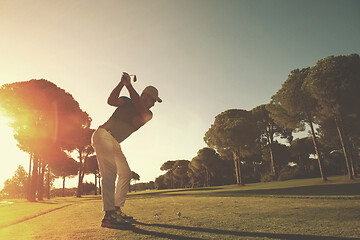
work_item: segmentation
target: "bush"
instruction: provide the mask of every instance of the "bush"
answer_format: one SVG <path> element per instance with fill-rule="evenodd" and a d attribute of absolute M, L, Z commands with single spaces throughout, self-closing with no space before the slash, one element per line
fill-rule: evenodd
<path fill-rule="evenodd" d="M 64 196 L 63 193 L 63 189 L 61 188 L 54 188 L 56 189 L 52 189 L 51 193 L 51 197 L 61 197 L 76 196 L 77 190 L 77 188 L 65 188 L 64 191 Z"/>
<path fill-rule="evenodd" d="M 83 194 L 86 195 L 91 195 L 95 193 L 95 184 L 91 182 L 87 182 L 87 180 L 84 184 L 83 182 Z"/>
<path fill-rule="evenodd" d="M 261 182 L 270 182 L 275 180 L 272 174 L 268 173 L 264 173 L 266 174 L 261 175 Z"/>
<path fill-rule="evenodd" d="M 279 175 L 278 180 L 282 181 L 286 180 L 297 179 L 303 178 L 305 177 L 304 173 L 299 167 L 295 166 L 291 167 L 292 166 L 287 166 L 280 171 Z"/>

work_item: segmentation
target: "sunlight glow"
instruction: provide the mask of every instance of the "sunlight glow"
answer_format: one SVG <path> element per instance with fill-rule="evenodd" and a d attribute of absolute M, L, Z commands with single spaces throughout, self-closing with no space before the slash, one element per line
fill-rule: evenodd
<path fill-rule="evenodd" d="M 20 165 L 24 166 L 25 170 L 29 169 L 28 168 L 27 163 L 28 159 L 28 155 L 19 149 L 16 144 L 16 140 L 14 139 L 12 130 L 9 126 L 9 120 L 1 111 L 0 114 L 0 155 L 0 162 L 1 166 L 0 171 L 0 189 L 2 189 L 4 181 L 12 177 L 18 166 Z"/>

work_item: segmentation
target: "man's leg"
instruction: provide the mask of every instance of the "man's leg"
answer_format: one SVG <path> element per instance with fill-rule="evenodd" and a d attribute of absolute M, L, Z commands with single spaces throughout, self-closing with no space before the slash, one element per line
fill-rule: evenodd
<path fill-rule="evenodd" d="M 115 187 L 116 173 L 115 154 L 114 148 L 113 137 L 104 129 L 99 128 L 93 135 L 93 146 L 95 150 L 100 171 L 102 179 L 102 191 L 103 207 L 103 211 L 115 211 L 114 204 L 114 197 Z"/>
<path fill-rule="evenodd" d="M 132 173 L 129 166 L 125 156 L 124 155 L 121 149 L 120 144 L 119 146 L 116 150 L 116 160 L 115 158 L 116 164 L 118 177 L 117 182 L 115 194 L 115 205 L 116 207 L 120 207 L 124 206 L 125 201 L 127 193 L 129 189 L 129 187 L 130 181 L 132 177 Z"/>
<path fill-rule="evenodd" d="M 96 153 L 100 172 L 102 176 L 102 189 L 103 207 L 103 211 L 105 211 L 105 215 L 100 226 L 105 227 L 114 228 L 118 228 L 122 229 L 131 226 L 130 224 L 123 219 L 120 215 L 116 214 L 115 209 L 114 193 L 115 191 L 116 169 L 116 165 L 115 161 L 117 152 L 115 150 L 118 145 L 119 145 L 113 137 L 106 130 L 99 128 L 101 129 L 96 130 L 92 138 L 92 144 L 94 148 Z"/>

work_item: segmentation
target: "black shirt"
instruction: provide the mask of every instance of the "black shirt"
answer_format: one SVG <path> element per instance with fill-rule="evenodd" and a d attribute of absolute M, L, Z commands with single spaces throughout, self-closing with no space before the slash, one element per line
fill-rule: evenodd
<path fill-rule="evenodd" d="M 132 101 L 127 97 L 120 97 L 124 100 L 124 104 L 117 108 L 107 122 L 100 126 L 110 132 L 113 137 L 120 143 L 138 129 L 145 124 L 145 122 L 140 114 L 135 107 Z"/>

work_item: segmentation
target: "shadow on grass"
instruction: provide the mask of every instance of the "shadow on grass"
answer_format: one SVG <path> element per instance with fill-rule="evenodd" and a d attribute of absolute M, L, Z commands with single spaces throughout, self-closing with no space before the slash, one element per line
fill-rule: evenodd
<path fill-rule="evenodd" d="M 305 235 L 303 234 L 291 234 L 273 233 L 251 232 L 214 229 L 196 227 L 180 226 L 164 224 L 150 224 L 138 222 L 135 222 L 135 224 L 146 226 L 154 227 L 158 227 L 196 232 L 209 233 L 219 235 L 229 235 L 241 237 L 271 238 L 279 239 L 298 240 L 303 240 L 301 239 L 308 240 L 310 239 L 315 240 L 359 240 L 359 238 L 334 237 L 330 236 Z M 180 240 L 183 239 L 198 240 L 203 238 L 200 238 L 185 236 L 170 234 L 162 232 L 151 231 L 138 228 L 134 227 L 132 230 L 134 233 L 156 237 L 159 237 L 171 239 L 176 239 Z M 218 240 L 222 238 L 221 236 L 218 236 Z"/>
<path fill-rule="evenodd" d="M 82 197 L 77 197 L 69 198 L 67 197 L 63 198 L 59 197 L 54 199 L 42 200 L 35 201 L 35 203 L 50 204 L 56 204 L 71 203 L 75 203 L 92 201 L 96 201 L 101 200 L 101 195 L 97 195 L 93 196 L 91 195 L 87 195 Z"/>
<path fill-rule="evenodd" d="M 183 240 L 187 239 L 192 240 L 204 240 L 201 238 L 197 238 L 193 237 L 183 236 L 172 234 L 161 232 L 151 231 L 142 229 L 135 227 L 131 230 L 135 233 L 143 235 L 147 235 L 148 236 L 161 238 L 179 240 Z"/>
<path fill-rule="evenodd" d="M 229 189 L 223 188 L 212 189 L 212 188 L 195 189 L 175 190 L 161 192 L 145 193 L 135 194 L 127 197 L 139 198 L 143 197 L 172 196 L 210 196 L 229 197 L 252 196 L 292 196 L 296 197 L 317 196 L 340 196 L 340 198 L 346 197 L 353 198 L 360 198 L 360 183 L 353 183 L 351 184 L 328 184 L 282 188 L 266 189 L 261 189 L 245 190 L 241 187 Z M 210 191 L 203 191 L 208 190 Z"/>
<path fill-rule="evenodd" d="M 0 230 L 7 227 L 21 223 L 38 217 L 49 213 L 55 211 L 65 208 L 72 205 L 73 204 L 69 204 L 56 208 L 45 211 L 32 216 L 26 217 L 24 218 L 11 223 L 10 223 L 0 226 Z"/>
<path fill-rule="evenodd" d="M 360 195 L 360 183 L 354 183 L 352 184 L 337 184 L 319 185 L 307 186 L 284 188 L 270 189 L 250 190 L 226 191 L 212 192 L 211 195 L 215 195 L 219 194 L 225 196 L 251 195 L 282 195 L 305 196 L 353 196 Z"/>

